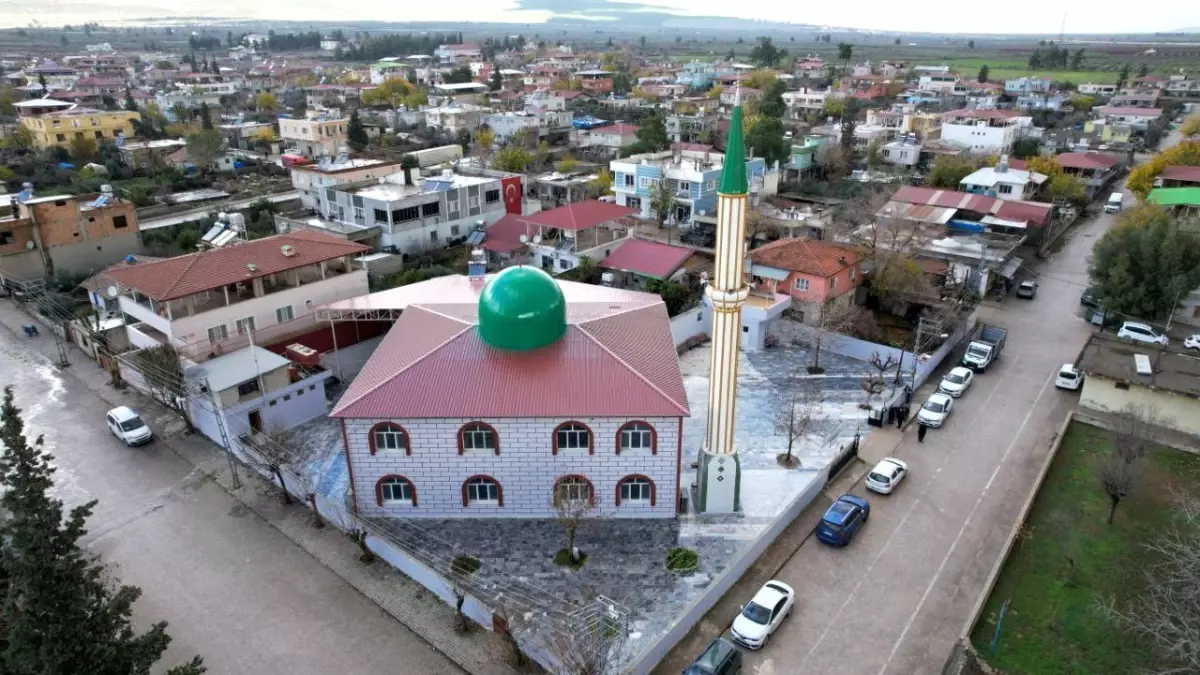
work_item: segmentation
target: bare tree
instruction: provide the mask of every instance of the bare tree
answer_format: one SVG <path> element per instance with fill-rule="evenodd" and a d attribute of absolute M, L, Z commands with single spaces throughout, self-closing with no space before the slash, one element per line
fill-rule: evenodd
<path fill-rule="evenodd" d="M 878 351 L 873 351 L 868 361 L 873 370 L 872 378 L 880 382 L 886 382 L 889 371 L 895 370 L 899 374 L 901 362 L 890 353 L 882 354 Z M 898 378 L 893 378 L 893 387 L 897 386 L 898 382 Z"/>
<path fill-rule="evenodd" d="M 290 436 L 287 432 L 270 427 L 257 432 L 252 431 L 244 436 L 253 447 L 254 453 L 248 456 L 248 463 L 270 472 L 277 481 L 281 489 L 283 504 L 288 505 L 294 503 L 288 491 L 283 470 L 292 462 L 294 452 L 286 445 L 290 440 Z"/>
<path fill-rule="evenodd" d="M 787 453 L 776 456 L 778 463 L 787 468 L 797 467 L 799 462 L 793 453 L 795 441 L 811 434 L 820 420 L 821 408 L 823 401 L 823 389 L 811 378 L 794 375 L 788 379 L 788 387 L 776 411 L 776 431 L 787 438 Z"/>
<path fill-rule="evenodd" d="M 834 223 L 828 230 L 828 237 L 855 246 L 866 258 L 865 267 L 869 270 L 870 286 L 873 295 L 882 299 L 888 299 L 900 294 L 911 293 L 926 294 L 930 289 L 923 271 L 915 256 L 935 235 L 918 222 L 906 220 L 893 213 L 889 204 L 890 195 L 889 191 L 875 190 L 845 204 L 839 209 Z"/>
<path fill-rule="evenodd" d="M 587 557 L 576 547 L 576 539 L 579 534 L 585 531 L 590 522 L 596 516 L 595 496 L 589 493 L 592 487 L 588 486 L 589 495 L 571 494 L 576 486 L 559 483 L 553 498 L 554 517 L 567 535 L 568 545 L 564 550 L 566 554 L 566 563 L 575 566 L 581 565 Z"/>
<path fill-rule="evenodd" d="M 1156 428 L 1164 425 L 1168 420 L 1161 419 L 1158 408 L 1130 403 L 1114 416 L 1109 431 L 1110 442 L 1116 454 L 1127 461 L 1135 461 L 1144 457 L 1156 444 L 1152 439 Z"/>
<path fill-rule="evenodd" d="M 181 416 L 191 430 L 192 423 L 186 409 L 186 401 L 188 396 L 186 384 L 178 352 L 172 345 L 163 344 L 158 346 L 143 349 L 132 353 L 128 358 L 129 364 L 141 374 L 151 396 Z"/>
<path fill-rule="evenodd" d="M 553 672 L 557 675 L 604 675 L 617 669 L 619 653 L 628 636 L 627 616 L 620 605 L 600 596 L 591 597 L 587 589 L 583 589 L 585 593 L 584 604 L 563 620 L 547 622 L 540 636 L 546 651 L 559 665 Z"/>
<path fill-rule="evenodd" d="M 455 622 L 454 627 L 456 632 L 466 632 L 471 625 L 463 610 L 465 602 L 467 589 L 466 585 L 469 578 L 480 569 L 480 561 L 473 556 L 464 554 L 454 558 L 450 565 L 451 590 L 455 598 Z"/>
<path fill-rule="evenodd" d="M 1102 459 L 1097 468 L 1098 476 L 1101 486 L 1110 499 L 1111 503 L 1107 523 L 1111 525 L 1114 520 L 1116 510 L 1120 501 L 1131 494 L 1136 486 L 1141 473 L 1141 459 L 1127 459 L 1114 450 Z"/>
<path fill-rule="evenodd" d="M 876 351 L 871 354 L 869 361 L 873 371 L 860 380 L 860 387 L 866 396 L 861 408 L 870 410 L 873 399 L 884 392 L 887 388 L 887 372 L 898 365 L 897 360 L 889 354 L 885 356 Z"/>
<path fill-rule="evenodd" d="M 1200 498 L 1194 493 L 1176 493 L 1174 509 L 1175 521 L 1170 527 L 1161 529 L 1152 540 L 1144 545 L 1155 561 L 1143 569 L 1144 590 L 1130 599 L 1124 607 L 1118 607 L 1115 598 L 1102 598 L 1097 601 L 1102 612 L 1140 637 L 1147 638 L 1161 650 L 1160 654 L 1180 669 L 1166 672 L 1192 673 L 1200 671 Z"/>
<path fill-rule="evenodd" d="M 853 305 L 832 300 L 821 306 L 819 315 L 814 323 L 805 330 L 806 335 L 804 342 L 811 348 L 812 362 L 807 369 L 810 374 L 819 374 L 824 372 L 824 368 L 820 364 L 820 358 L 822 354 L 822 348 L 826 347 L 842 333 L 846 332 L 859 322 L 863 311 L 860 307 Z"/>

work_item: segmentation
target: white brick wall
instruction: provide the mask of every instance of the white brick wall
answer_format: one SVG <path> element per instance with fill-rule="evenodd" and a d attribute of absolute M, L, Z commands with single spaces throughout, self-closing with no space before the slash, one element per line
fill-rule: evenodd
<path fill-rule="evenodd" d="M 557 478 L 571 474 L 586 476 L 593 484 L 597 514 L 607 517 L 670 518 L 676 515 L 677 469 L 680 417 L 644 418 L 657 432 L 657 454 L 643 449 L 617 453 L 617 431 L 629 418 L 577 418 L 593 430 L 593 455 L 581 450 L 553 453 L 554 428 L 566 420 L 547 418 L 389 420 L 403 426 L 409 434 L 412 453 L 406 456 L 403 451 L 381 451 L 372 456 L 368 438 L 371 427 L 384 420 L 345 420 L 357 504 L 361 516 L 445 517 L 553 517 L 552 495 Z M 474 475 L 487 475 L 499 482 L 503 490 L 503 507 L 462 506 L 462 484 Z M 471 421 L 485 422 L 498 430 L 500 454 L 468 450 L 458 455 L 458 430 Z M 376 499 L 376 482 L 389 473 L 404 476 L 415 485 L 418 505 L 378 506 Z M 633 473 L 649 477 L 655 485 L 655 505 L 616 505 L 617 482 Z"/>

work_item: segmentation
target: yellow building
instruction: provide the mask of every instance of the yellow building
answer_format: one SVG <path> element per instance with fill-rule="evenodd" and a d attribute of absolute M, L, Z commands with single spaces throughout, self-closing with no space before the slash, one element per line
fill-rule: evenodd
<path fill-rule="evenodd" d="M 104 141 L 112 142 L 118 137 L 132 138 L 134 134 L 133 122 L 140 119 L 140 113 L 128 111 L 107 111 L 89 108 L 77 107 L 49 112 L 39 115 L 22 117 L 19 122 L 32 132 L 34 144 L 41 149 L 56 146 L 68 148 L 74 138 L 91 138 L 98 144 Z"/>

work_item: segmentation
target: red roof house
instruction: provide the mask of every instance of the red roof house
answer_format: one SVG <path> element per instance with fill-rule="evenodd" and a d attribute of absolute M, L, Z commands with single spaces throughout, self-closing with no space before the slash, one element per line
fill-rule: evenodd
<path fill-rule="evenodd" d="M 603 268 L 661 280 L 670 278 L 693 253 L 692 249 L 647 240 L 630 238 L 622 242 L 601 264 Z"/>

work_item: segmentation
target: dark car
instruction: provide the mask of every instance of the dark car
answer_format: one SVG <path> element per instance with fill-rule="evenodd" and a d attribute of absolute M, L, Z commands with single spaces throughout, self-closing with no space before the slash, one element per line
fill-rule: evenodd
<path fill-rule="evenodd" d="M 741 672 L 743 659 L 741 651 L 735 648 L 733 644 L 723 638 L 716 638 L 692 664 L 682 671 L 684 675 L 735 675 Z"/>
<path fill-rule="evenodd" d="M 1016 297 L 1024 299 L 1032 299 L 1035 297 L 1038 287 L 1038 283 L 1031 281 L 1022 281 L 1018 286 L 1016 292 Z"/>
<path fill-rule="evenodd" d="M 847 545 L 869 517 L 870 506 L 866 499 L 850 494 L 844 494 L 834 501 L 822 518 L 816 529 L 817 538 L 827 544 L 840 547 Z"/>
<path fill-rule="evenodd" d="M 1081 305 L 1095 309 L 1100 309 L 1100 299 L 1097 290 L 1093 287 L 1088 287 L 1082 294 L 1080 300 Z"/>

